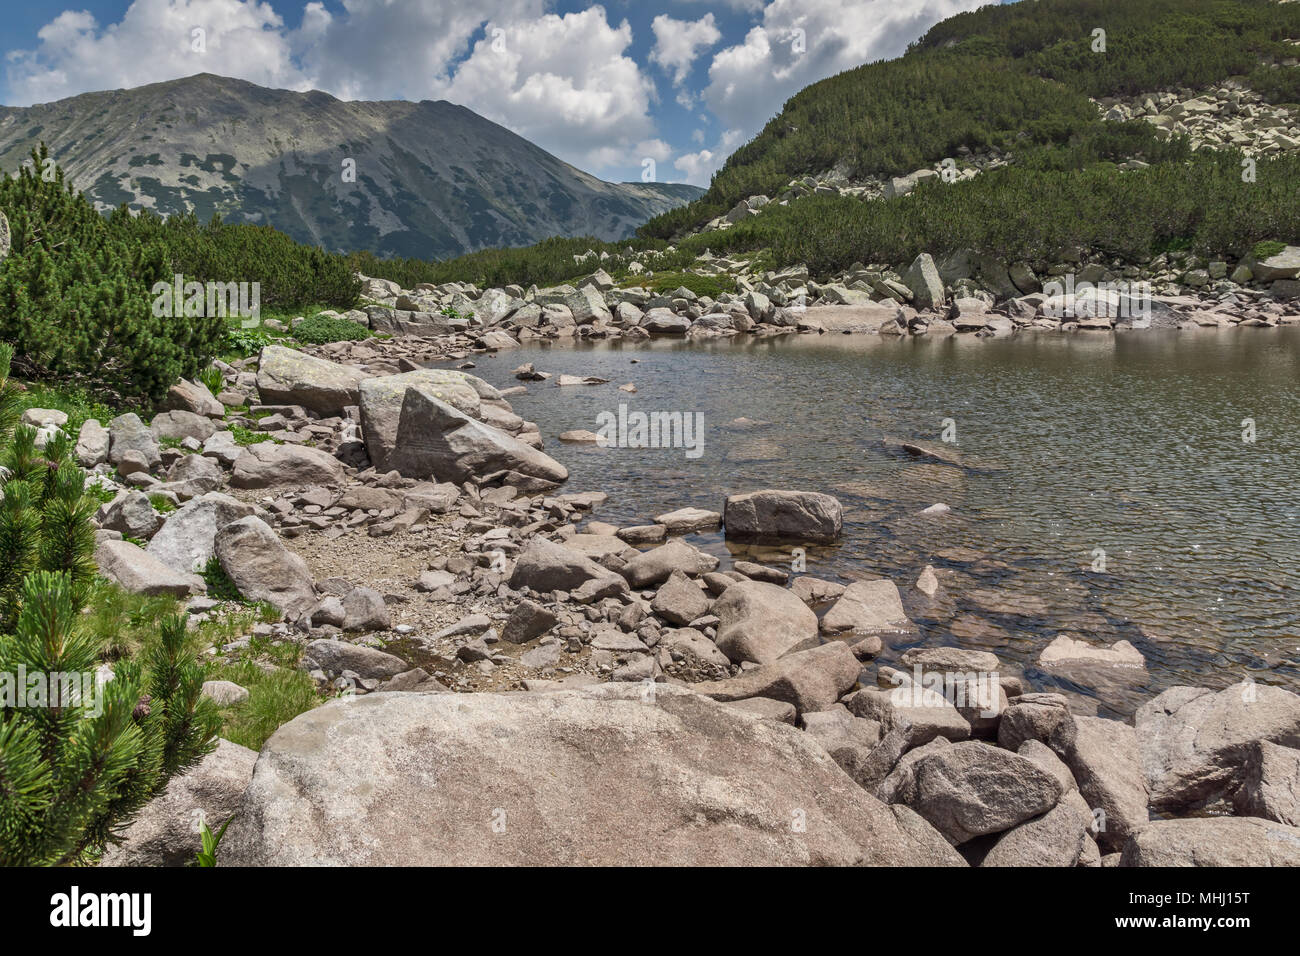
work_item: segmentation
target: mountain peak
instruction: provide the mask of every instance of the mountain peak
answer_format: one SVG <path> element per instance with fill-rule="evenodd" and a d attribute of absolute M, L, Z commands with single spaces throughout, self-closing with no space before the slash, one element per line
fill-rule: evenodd
<path fill-rule="evenodd" d="M 588 235 L 605 240 L 625 239 L 644 221 L 700 195 L 697 187 L 602 182 L 467 108 L 444 101 L 344 101 L 324 92 L 271 89 L 240 79 L 206 72 L 131 89 L 97 92 L 25 108 L 0 108 L 0 163 L 14 169 L 42 141 L 71 178 L 103 210 L 123 203 L 167 215 L 193 211 L 203 220 L 220 213 L 227 221 L 273 225 L 296 239 L 337 251 L 370 250 L 377 254 L 441 258 L 489 247 L 531 244 L 547 237 Z"/>

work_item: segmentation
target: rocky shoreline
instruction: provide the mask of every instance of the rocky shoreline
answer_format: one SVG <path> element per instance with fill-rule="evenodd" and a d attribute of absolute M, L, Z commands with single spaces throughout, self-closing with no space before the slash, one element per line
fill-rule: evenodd
<path fill-rule="evenodd" d="M 466 283 L 424 284 L 405 292 L 388 280 L 365 279 L 368 306 L 341 314 L 378 334 L 418 338 L 422 356 L 468 354 L 475 349 L 499 350 L 533 342 L 572 339 L 619 339 L 630 341 L 676 336 L 704 340 L 743 335 L 834 334 L 1005 336 L 1027 331 L 1068 332 L 1279 326 L 1300 322 L 1300 247 L 1286 247 L 1263 260 L 1247 257 L 1234 268 L 1225 262 L 1201 263 L 1189 254 L 1164 254 L 1146 271 L 1098 262 L 1061 263 L 1041 280 L 1026 263 L 1005 263 L 965 250 L 939 260 L 922 252 L 902 274 L 881 266 L 857 266 L 834 282 L 818 283 L 800 266 L 756 275 L 748 271 L 748 263 L 705 256 L 695 271 L 702 276 L 727 276 L 738 290 L 711 298 L 683 286 L 660 294 L 638 286 L 621 287 L 601 268 L 577 284 L 545 289 L 512 286 L 482 290 Z M 330 358 L 347 358 L 351 345 L 325 347 Z"/>
<path fill-rule="evenodd" d="M 181 597 L 196 620 L 220 610 L 196 572 L 214 558 L 244 598 L 274 605 L 282 621 L 255 626 L 259 639 L 301 647 L 301 666 L 333 700 L 283 726 L 257 756 L 227 742 L 147 809 L 105 863 L 173 863 L 195 839 L 187 812 L 199 805 L 211 819 L 236 814 L 222 854 L 231 863 L 780 863 L 1091 866 L 1300 864 L 1300 697 L 1277 686 L 1172 687 L 1140 708 L 1132 724 L 1073 712 L 1067 696 L 1038 692 L 993 653 L 945 646 L 909 649 L 897 668 L 875 663 L 884 639 L 912 631 L 896 585 L 888 580 L 841 584 L 745 560 L 728 571 L 681 536 L 723 528 L 729 539 L 809 546 L 842 536 L 841 503 L 819 491 L 758 489 L 719 500 L 717 512 L 686 508 L 621 527 L 599 521 L 603 492 L 565 489 L 568 473 L 501 391 L 463 369 L 429 369 L 424 363 L 462 360 L 535 327 L 499 321 L 430 339 L 411 335 L 323 346 L 310 355 L 276 344 L 223 370 L 219 394 L 182 381 L 148 426 L 136 414 L 82 427 L 76 452 L 95 482 L 117 493 L 98 513 L 100 571 L 130 591 Z M 1099 647 L 1065 638 L 1044 649 L 1044 664 L 1132 667 L 1132 646 Z M 60 414 L 32 409 L 26 419 L 52 435 Z M 227 682 L 206 692 L 237 701 L 241 688 Z M 253 633 L 209 653 L 222 656 L 248 646 Z M 914 584 L 922 591 L 940 586 L 929 568 Z M 573 294 L 595 308 L 596 288 L 588 284 Z M 564 314 L 556 303 L 534 304 L 540 317 Z M 834 306 L 842 314 L 890 306 Z"/>

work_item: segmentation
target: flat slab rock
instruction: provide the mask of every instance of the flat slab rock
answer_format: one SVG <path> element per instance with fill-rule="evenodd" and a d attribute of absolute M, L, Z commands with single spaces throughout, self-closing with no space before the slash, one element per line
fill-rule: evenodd
<path fill-rule="evenodd" d="M 312 709 L 280 728 L 263 748 L 241 806 L 221 847 L 227 865 L 850 865 L 961 865 L 938 834 L 911 815 L 895 812 L 861 790 L 802 732 L 665 684 L 648 695 L 641 686 L 604 685 L 545 693 L 450 695 L 373 694 Z"/>

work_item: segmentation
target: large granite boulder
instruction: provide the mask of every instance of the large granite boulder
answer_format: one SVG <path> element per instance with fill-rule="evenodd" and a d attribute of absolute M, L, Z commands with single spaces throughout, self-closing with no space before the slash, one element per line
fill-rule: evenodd
<path fill-rule="evenodd" d="M 151 471 L 161 463 L 160 445 L 153 433 L 135 413 L 127 413 L 111 420 L 107 425 L 110 441 L 108 456 L 109 463 L 116 467 L 120 464 L 127 453 L 133 451 L 142 455 L 147 466 Z"/>
<path fill-rule="evenodd" d="M 221 738 L 214 751 L 189 770 L 171 779 L 163 791 L 146 805 L 122 834 L 122 843 L 108 845 L 100 862 L 101 866 L 175 867 L 192 865 L 201 847 L 200 824 L 204 822 L 215 832 L 234 814 L 252 777 L 257 755 L 254 751 Z"/>
<path fill-rule="evenodd" d="M 1249 267 L 1256 281 L 1267 282 L 1282 279 L 1294 279 L 1300 276 L 1300 246 L 1286 246 L 1283 250 L 1262 260 L 1252 260 Z"/>
<path fill-rule="evenodd" d="M 236 488 L 257 489 L 281 486 L 342 485 L 346 475 L 342 463 L 332 455 L 320 449 L 296 445 L 279 445 L 267 440 L 247 447 L 235 460 L 230 479 L 231 486 Z"/>
<path fill-rule="evenodd" d="M 1293 826 L 1300 826 L 1300 750 L 1280 746 L 1264 741 L 1256 741 L 1248 753 L 1243 781 L 1233 796 L 1234 809 L 1238 815 L 1260 817 Z"/>
<path fill-rule="evenodd" d="M 278 345 L 268 345 L 261 350 L 256 381 L 262 403 L 270 405 L 299 405 L 324 417 L 342 415 L 346 407 L 358 405 L 360 384 L 366 375 L 358 369 L 345 366 Z"/>
<path fill-rule="evenodd" d="M 543 594 L 555 591 L 575 591 L 591 582 L 607 582 L 614 591 L 626 591 L 627 585 L 624 579 L 581 553 L 537 535 L 518 557 L 509 579 L 509 586 L 516 589 L 526 587 Z"/>
<path fill-rule="evenodd" d="M 768 664 L 742 672 L 734 677 L 691 685 L 691 690 L 720 701 L 733 701 L 759 697 L 783 701 L 794 705 L 799 714 L 826 710 L 855 685 L 861 672 L 861 665 L 844 642 L 833 642 L 788 654 Z"/>
<path fill-rule="evenodd" d="M 410 669 L 410 665 L 397 656 L 373 648 L 330 639 L 318 639 L 307 644 L 303 655 L 330 675 L 353 670 L 361 679 L 389 679 Z"/>
<path fill-rule="evenodd" d="M 131 542 L 104 538 L 98 542 L 94 557 L 101 574 L 129 592 L 152 596 L 168 596 L 184 599 L 191 595 L 204 593 L 206 589 L 203 579 L 193 574 L 182 573 L 166 565 Z"/>
<path fill-rule="evenodd" d="M 372 462 L 381 472 L 388 471 L 390 457 L 397 442 L 402 409 L 407 389 L 416 386 L 428 389 L 435 397 L 472 418 L 480 418 L 481 399 L 470 379 L 474 377 L 460 371 L 441 369 L 420 369 L 400 374 L 375 377 L 362 382 L 360 388 L 360 413 L 367 451 Z"/>
<path fill-rule="evenodd" d="M 110 444 L 110 433 L 95 419 L 87 419 L 82 425 L 75 448 L 75 456 L 81 467 L 89 470 L 108 459 Z"/>
<path fill-rule="evenodd" d="M 745 579 L 729 586 L 714 604 L 712 613 L 719 618 L 717 644 L 720 650 L 734 662 L 750 661 L 761 664 L 770 663 L 798 645 L 816 639 L 818 623 L 815 613 L 791 591 L 773 584 Z"/>
<path fill-rule="evenodd" d="M 944 286 L 937 267 L 931 255 L 927 253 L 920 253 L 910 266 L 903 278 L 903 282 L 912 293 L 912 304 L 919 309 L 932 309 L 944 303 L 945 297 Z"/>
<path fill-rule="evenodd" d="M 1134 728 L 1122 722 L 1097 717 L 1075 716 L 1075 732 L 1071 740 L 1057 750 L 1077 782 L 1080 793 L 1096 815 L 1096 839 L 1104 849 L 1120 851 L 1131 834 L 1147 824 L 1149 795 Z"/>
<path fill-rule="evenodd" d="M 214 542 L 217 532 L 226 525 L 255 513 L 255 507 L 218 492 L 212 492 L 192 500 L 170 515 L 148 544 L 146 551 L 160 562 L 178 572 L 186 574 L 202 570 L 214 554 Z"/>
<path fill-rule="evenodd" d="M 905 803 L 927 820 L 955 846 L 980 836 L 1006 831 L 1055 807 L 1064 790 L 1058 778 L 1031 760 L 979 741 L 964 741 L 938 748 L 915 763 L 908 779 L 898 795 L 898 802 Z"/>
<path fill-rule="evenodd" d="M 1300 696 L 1278 687 L 1242 682 L 1219 691 L 1182 686 L 1170 688 L 1137 710 L 1135 722 L 1142 762 L 1150 788 L 1152 809 L 1165 811 L 1201 807 L 1231 794 L 1244 782 L 1247 763 L 1256 741 L 1262 740 L 1287 747 L 1300 748 Z"/>
<path fill-rule="evenodd" d="M 1131 836 L 1124 848 L 1119 863 L 1121 867 L 1223 867 L 1300 866 L 1300 828 L 1249 817 L 1204 817 L 1167 820 L 1151 823 Z"/>
<path fill-rule="evenodd" d="M 656 585 L 668 579 L 674 571 L 680 571 L 687 576 L 694 577 L 710 572 L 719 565 L 718 558 L 707 554 L 679 539 L 675 539 L 665 544 L 642 553 L 630 559 L 620 572 L 633 587 L 642 588 Z"/>
<path fill-rule="evenodd" d="M 1046 813 L 1021 823 L 1001 834 L 994 845 L 980 863 L 980 867 L 1073 867 L 1077 864 L 1091 838 L 1089 834 L 1093 819 L 1090 809 L 1078 792 L 1066 793 L 1057 805 Z"/>
<path fill-rule="evenodd" d="M 283 725 L 264 746 L 240 810 L 221 847 L 226 865 L 702 865 L 740 866 L 810 864 L 920 865 L 953 860 L 937 846 L 933 832 L 900 818 L 856 786 L 818 745 L 790 726 L 747 714 L 676 687 L 617 684 L 537 694 L 376 694 L 326 704 Z"/>
<path fill-rule="evenodd" d="M 495 477 L 526 492 L 552 491 L 568 478 L 568 470 L 549 456 L 507 433 L 474 419 L 438 398 L 433 389 L 414 385 L 406 391 L 401 411 L 396 443 L 387 460 L 387 466 L 407 477 L 462 482 L 476 478 Z"/>
<path fill-rule="evenodd" d="M 139 540 L 145 540 L 151 537 L 163 523 L 161 518 L 154 509 L 150 500 L 144 493 L 136 490 L 128 490 L 103 507 L 100 513 L 100 527 Z"/>
<path fill-rule="evenodd" d="M 182 379 L 169 389 L 164 399 L 163 405 L 166 410 L 183 411 L 214 418 L 223 418 L 225 414 L 225 407 L 202 382 Z"/>
<path fill-rule="evenodd" d="M 873 581 L 858 581 L 850 584 L 824 616 L 820 624 L 821 630 L 827 633 L 841 633 L 870 634 L 906 632 L 914 629 L 904 610 L 898 588 L 891 580 L 884 579 Z"/>

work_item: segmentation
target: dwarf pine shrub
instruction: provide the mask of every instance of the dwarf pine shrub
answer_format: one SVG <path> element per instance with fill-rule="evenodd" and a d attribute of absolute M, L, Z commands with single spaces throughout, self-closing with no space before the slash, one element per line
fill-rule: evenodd
<path fill-rule="evenodd" d="M 72 459 L 71 440 L 58 436 L 41 451 L 35 447 L 36 429 L 16 425 L 21 408 L 17 391 L 8 379 L 13 348 L 0 345 L 0 796 L 0 866 L 73 864 L 104 844 L 174 775 L 196 762 L 214 746 L 218 720 L 214 704 L 201 696 L 203 673 L 187 648 L 184 616 L 171 617 L 138 660 L 119 660 L 109 681 L 96 681 L 102 641 L 82 614 L 95 578 L 93 514 L 98 502 L 84 492 L 84 475 Z"/>

